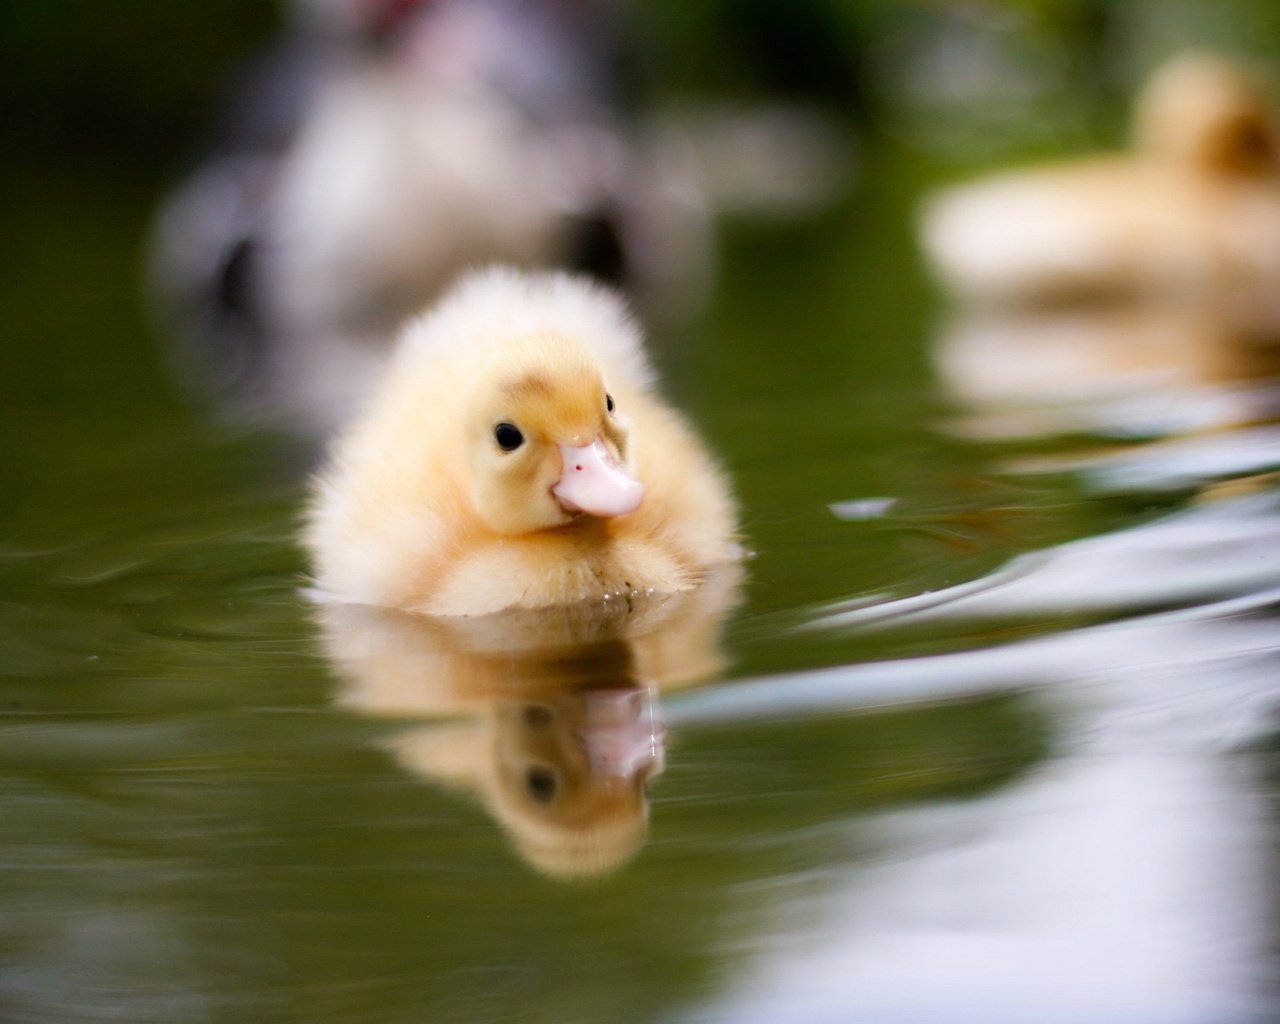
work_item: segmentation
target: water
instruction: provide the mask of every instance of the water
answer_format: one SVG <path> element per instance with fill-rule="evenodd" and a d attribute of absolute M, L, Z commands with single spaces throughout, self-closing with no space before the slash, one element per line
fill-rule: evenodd
<path fill-rule="evenodd" d="M 801 225 L 730 226 L 715 306 L 663 351 L 669 386 L 731 468 L 754 558 L 692 608 L 663 604 L 518 626 L 551 654 L 515 654 L 482 630 L 458 635 L 394 621 L 345 621 L 310 602 L 294 532 L 309 454 L 285 442 L 207 426 L 171 400 L 122 273 L 145 201 L 50 186 L 14 227 L 33 263 L 5 284 L 24 375 L 4 375 L 3 516 L 0 709 L 0 1017 L 15 1022 L 760 1021 L 1020 1021 L 1218 1024 L 1275 1019 L 1276 678 L 1280 649 L 1280 457 L 1272 382 L 1209 382 L 994 413 L 958 402 L 934 364 L 949 323 L 911 254 L 909 213 L 921 184 L 899 153 L 871 154 L 858 195 L 822 219 Z M 644 767 L 652 797 L 610 789 L 586 816 L 611 825 L 580 850 L 503 796 L 502 773 L 524 758 L 560 764 L 560 785 L 592 775 L 538 730 L 593 722 L 610 739 L 594 756 Z M 40 272 L 75 233 L 84 281 L 55 303 Z M 574 694 L 584 676 L 607 687 Z"/>

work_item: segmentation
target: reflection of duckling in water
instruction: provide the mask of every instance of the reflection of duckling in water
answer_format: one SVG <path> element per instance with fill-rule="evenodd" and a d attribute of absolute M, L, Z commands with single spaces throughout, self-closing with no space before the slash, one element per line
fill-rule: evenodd
<path fill-rule="evenodd" d="M 522 856 L 537 869 L 556 876 L 596 874 L 618 867 L 638 850 L 647 835 L 649 783 L 663 769 L 664 733 L 652 695 L 634 672 L 626 645 L 618 641 L 542 657 L 506 657 L 501 671 L 520 677 L 510 696 L 495 698 L 467 722 L 419 727 L 394 736 L 388 744 L 402 765 L 414 773 L 477 797 L 510 834 Z"/>
<path fill-rule="evenodd" d="M 1276 310 L 1280 291 L 1280 163 L 1276 127 L 1263 91 L 1243 70 L 1224 60 L 1202 55 L 1183 55 L 1158 71 L 1138 101 L 1132 153 L 1010 173 L 944 192 L 925 207 L 922 227 L 925 250 L 944 284 L 961 296 L 989 301 L 1014 302 L 1101 296 L 1216 297 Z"/>
<path fill-rule="evenodd" d="M 1006 308 L 967 310 L 954 317 L 934 345 L 934 362 L 950 394 L 973 407 L 1023 407 L 1052 403 L 1119 399 L 1152 394 L 1181 394 L 1280 374 L 1280 348 L 1257 336 L 1217 307 L 1205 303 L 1135 302 L 1046 309 Z M 1255 418 L 1247 395 L 1241 393 L 1240 419 Z M 1219 410 L 1231 417 L 1230 402 L 1217 402 Z"/>
<path fill-rule="evenodd" d="M 479 799 L 510 834 L 522 856 L 541 871 L 561 877 L 597 874 L 616 868 L 636 852 L 647 835 L 649 783 L 663 770 L 665 730 L 658 719 L 653 689 L 687 685 L 719 670 L 718 625 L 737 595 L 738 567 L 730 564 L 697 589 L 667 597 L 650 596 L 639 600 L 509 612 L 494 616 L 440 619 L 357 605 L 326 603 L 318 609 L 327 651 L 344 682 L 342 702 L 368 715 L 446 719 L 400 732 L 387 743 L 405 769 Z"/>
<path fill-rule="evenodd" d="M 319 481 L 306 535 L 321 589 L 338 599 L 441 615 L 491 613 L 511 606 L 536 607 L 692 588 L 716 565 L 737 558 L 733 504 L 723 477 L 684 421 L 655 395 L 638 331 L 614 296 L 578 278 L 493 269 L 465 278 L 434 311 L 409 327 L 372 403 L 337 442 Z"/>

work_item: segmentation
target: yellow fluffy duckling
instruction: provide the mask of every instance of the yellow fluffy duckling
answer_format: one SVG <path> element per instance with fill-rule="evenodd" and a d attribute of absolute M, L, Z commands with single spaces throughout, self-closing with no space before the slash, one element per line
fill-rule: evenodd
<path fill-rule="evenodd" d="M 1104 296 L 1225 296 L 1238 301 L 1267 303 L 1280 286 L 1280 142 L 1264 92 L 1246 71 L 1226 60 L 1203 54 L 1183 54 L 1159 69 L 1138 100 L 1132 152 L 1004 174 L 944 192 L 925 207 L 921 229 L 925 251 L 942 282 L 955 293 L 970 300 L 1016 302 Z"/>
<path fill-rule="evenodd" d="M 684 420 L 657 396 L 638 330 L 615 295 L 583 279 L 557 273 L 529 275 L 495 267 L 463 278 L 435 309 L 405 329 L 387 373 L 367 408 L 337 440 L 317 484 L 305 536 L 320 588 L 335 598 L 438 615 L 479 615 L 517 606 L 541 607 L 650 591 L 676 592 L 696 585 L 712 566 L 736 558 L 734 506 L 724 478 Z"/>

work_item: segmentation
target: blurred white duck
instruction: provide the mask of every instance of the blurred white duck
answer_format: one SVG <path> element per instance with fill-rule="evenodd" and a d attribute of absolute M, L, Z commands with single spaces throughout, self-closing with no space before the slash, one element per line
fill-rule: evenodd
<path fill-rule="evenodd" d="M 924 248 L 942 282 L 960 297 L 982 301 L 1017 302 L 1108 296 L 1220 298 L 1275 310 L 1280 303 L 1280 147 L 1272 112 L 1258 83 L 1236 64 L 1207 54 L 1184 54 L 1159 69 L 1136 105 L 1133 149 L 1128 153 L 1003 174 L 945 192 L 926 205 L 922 227 Z"/>
<path fill-rule="evenodd" d="M 372 402 L 336 442 L 316 488 L 306 535 L 320 589 L 339 599 L 441 615 L 485 614 L 513 606 L 537 607 L 656 591 L 672 593 L 695 586 L 713 566 L 737 558 L 734 506 L 724 479 L 686 423 L 655 394 L 638 331 L 615 296 L 579 277 L 490 269 L 465 278 L 433 311 L 408 327 Z"/>
<path fill-rule="evenodd" d="M 298 0 L 294 31 L 249 84 L 218 148 L 163 210 L 154 246 L 153 273 L 164 314 L 203 378 L 213 377 L 238 409 L 313 433 L 344 420 L 377 375 L 394 332 L 462 270 L 488 262 L 575 268 L 624 285 L 643 301 L 672 281 L 695 282 L 708 256 L 707 221 L 700 206 L 639 165 L 621 116 L 620 47 L 611 3 L 589 0 Z"/>

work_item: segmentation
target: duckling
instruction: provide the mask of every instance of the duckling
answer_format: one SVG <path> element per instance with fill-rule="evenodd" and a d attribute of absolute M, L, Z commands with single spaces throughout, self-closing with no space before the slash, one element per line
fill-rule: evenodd
<path fill-rule="evenodd" d="M 658 397 L 638 329 L 615 294 L 579 276 L 492 268 L 467 276 L 430 312 L 406 328 L 385 375 L 365 410 L 337 438 L 315 486 L 305 533 L 320 590 L 340 599 L 437 615 L 480 615 L 512 607 L 542 607 L 649 592 L 672 593 L 696 586 L 715 565 L 738 558 L 734 505 L 724 476 L 685 421 Z"/>
<path fill-rule="evenodd" d="M 1160 297 L 1221 296 L 1274 308 L 1280 279 L 1280 142 L 1264 92 L 1248 73 L 1225 59 L 1203 54 L 1183 54 L 1161 67 L 1137 102 L 1132 152 L 1004 174 L 942 193 L 924 207 L 922 222 L 923 248 L 944 285 L 962 298 L 1001 303 L 1123 296 Z"/>

